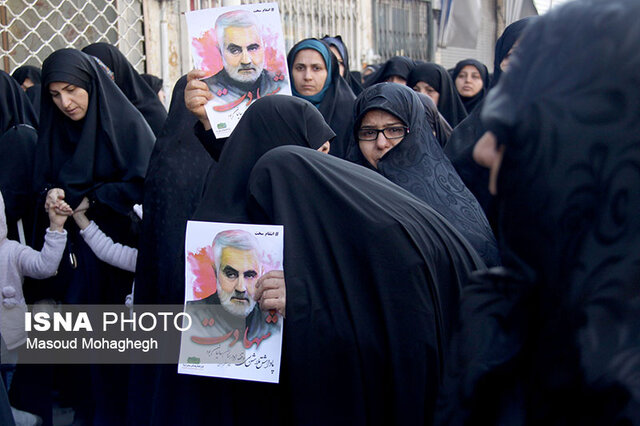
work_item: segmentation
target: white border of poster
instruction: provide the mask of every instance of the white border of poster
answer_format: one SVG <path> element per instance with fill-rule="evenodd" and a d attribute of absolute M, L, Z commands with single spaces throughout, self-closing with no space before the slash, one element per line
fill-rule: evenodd
<path fill-rule="evenodd" d="M 283 319 L 276 311 L 263 312 L 256 303 L 247 316 L 231 311 L 221 304 L 225 293 L 217 283 L 216 275 L 223 272 L 216 270 L 215 261 L 214 239 L 220 234 L 258 248 L 247 250 L 246 258 L 251 259 L 247 264 L 259 265 L 258 277 L 272 270 L 282 270 L 283 260 L 283 227 L 275 225 L 255 225 L 189 221 L 187 225 L 185 249 L 185 311 L 191 318 L 191 327 L 182 333 L 178 373 L 265 382 L 278 383 L 281 362 Z M 220 259 L 224 257 L 224 247 L 217 252 Z M 241 275 L 247 271 L 236 271 Z"/>
<path fill-rule="evenodd" d="M 229 136 L 250 104 L 258 98 L 275 94 L 282 95 L 292 95 L 291 91 L 281 19 L 277 3 L 262 3 L 200 10 L 185 13 L 195 69 L 206 70 L 209 75 L 203 79 L 208 85 L 214 96 L 204 107 L 216 138 Z M 230 74 L 226 73 L 215 29 L 215 21 L 223 14 L 240 10 L 249 11 L 257 18 L 258 28 L 262 42 L 261 48 L 253 51 L 264 55 L 263 67 L 259 87 L 248 90 L 246 85 L 228 85 Z M 239 55 L 245 54 L 253 57 L 247 46 L 236 46 Z M 253 62 L 246 67 L 256 67 Z M 233 64 L 229 64 L 229 69 L 233 69 Z"/>

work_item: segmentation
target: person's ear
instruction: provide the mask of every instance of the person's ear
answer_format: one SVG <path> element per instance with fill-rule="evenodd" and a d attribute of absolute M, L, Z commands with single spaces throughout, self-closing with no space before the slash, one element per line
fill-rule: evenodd
<path fill-rule="evenodd" d="M 326 141 L 322 146 L 317 149 L 317 151 L 322 152 L 320 153 L 328 154 L 330 150 L 330 142 L 328 141 Z"/>

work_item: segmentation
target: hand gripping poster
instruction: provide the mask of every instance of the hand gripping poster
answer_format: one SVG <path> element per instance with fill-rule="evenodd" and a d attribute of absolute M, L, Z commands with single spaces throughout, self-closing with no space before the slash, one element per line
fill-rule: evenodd
<path fill-rule="evenodd" d="M 283 327 L 283 318 L 276 309 L 268 309 L 284 293 L 283 254 L 283 226 L 237 224 L 189 221 L 187 226 L 185 252 L 186 259 L 185 276 L 185 311 L 192 324 L 183 323 L 178 373 L 277 383 L 280 369 Z"/>
<path fill-rule="evenodd" d="M 195 68 L 205 71 L 210 75 L 203 79 L 214 96 L 205 106 L 206 113 L 216 137 L 228 137 L 252 102 L 262 97 L 277 94 L 291 95 L 285 47 L 279 11 L 276 3 L 265 3 L 200 10 L 186 13 L 186 17 Z"/>

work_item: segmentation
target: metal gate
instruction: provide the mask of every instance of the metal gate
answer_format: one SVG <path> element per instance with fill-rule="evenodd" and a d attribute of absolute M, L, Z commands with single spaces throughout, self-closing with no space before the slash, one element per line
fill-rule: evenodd
<path fill-rule="evenodd" d="M 58 49 L 69 47 L 80 49 L 91 43 L 102 41 L 116 45 L 125 55 L 140 73 L 145 71 L 144 34 L 142 0 L 3 0 L 0 6 L 0 26 L 2 50 L 2 66 L 5 71 L 9 72 L 22 65 L 27 64 L 41 66 L 42 62 L 49 54 Z"/>
<path fill-rule="evenodd" d="M 374 37 L 374 47 L 378 55 L 384 60 L 396 55 L 407 56 L 415 60 L 432 60 L 433 55 L 432 34 L 431 3 L 426 0 L 376 0 L 372 1 L 373 11 Z"/>

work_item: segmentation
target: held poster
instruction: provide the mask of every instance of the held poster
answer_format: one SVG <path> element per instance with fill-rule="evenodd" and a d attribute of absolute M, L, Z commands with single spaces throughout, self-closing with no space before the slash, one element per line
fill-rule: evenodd
<path fill-rule="evenodd" d="M 229 136 L 250 104 L 261 97 L 279 94 L 291 95 L 283 32 L 277 3 L 263 3 L 201 10 L 185 13 L 195 68 L 206 71 L 209 75 L 204 79 L 213 95 L 213 99 L 204 106 L 216 138 Z"/>
<path fill-rule="evenodd" d="M 283 226 L 237 224 L 189 221 L 187 226 L 185 250 L 185 312 L 191 319 L 191 326 L 182 333 L 178 373 L 275 383 L 278 383 L 281 358 L 283 319 L 275 310 L 262 311 L 254 298 L 259 278 L 270 271 L 281 271 L 283 263 Z"/>

